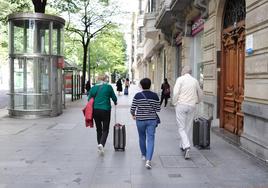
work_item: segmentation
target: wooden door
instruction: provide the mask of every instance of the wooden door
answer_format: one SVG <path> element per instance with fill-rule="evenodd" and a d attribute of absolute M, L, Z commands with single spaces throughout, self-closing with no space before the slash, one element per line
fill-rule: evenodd
<path fill-rule="evenodd" d="M 222 61 L 221 68 L 222 72 L 221 83 L 221 111 L 220 115 L 221 123 L 221 127 L 233 133 L 240 135 L 243 129 L 243 114 L 241 110 L 241 105 L 243 101 L 244 95 L 244 71 L 245 49 L 245 32 L 244 21 L 242 21 L 234 28 L 233 26 L 223 30 L 222 39 L 222 48 L 223 46 L 222 55 Z"/>

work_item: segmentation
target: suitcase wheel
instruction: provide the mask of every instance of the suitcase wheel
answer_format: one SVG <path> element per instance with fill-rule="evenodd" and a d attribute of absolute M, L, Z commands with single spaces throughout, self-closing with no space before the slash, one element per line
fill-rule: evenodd
<path fill-rule="evenodd" d="M 116 152 L 119 151 L 125 151 L 125 148 L 114 148 Z"/>

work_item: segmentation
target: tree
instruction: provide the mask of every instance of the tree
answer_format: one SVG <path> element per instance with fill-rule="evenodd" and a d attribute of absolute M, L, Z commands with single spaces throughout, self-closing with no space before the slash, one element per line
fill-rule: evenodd
<path fill-rule="evenodd" d="M 90 40 L 107 27 L 111 24 L 110 18 L 116 13 L 117 9 L 114 5 L 109 5 L 107 0 L 67 0 L 65 1 L 61 1 L 57 2 L 56 6 L 60 8 L 62 12 L 68 11 L 68 21 L 66 31 L 72 34 L 76 34 L 79 38 L 78 42 L 82 45 L 83 49 L 83 56 L 82 81 L 81 88 L 83 92 L 84 90 L 86 73 L 87 63 L 88 61 L 88 78 L 90 82 L 90 57 L 90 44 Z"/>
<path fill-rule="evenodd" d="M 32 4 L 33 2 L 35 12 L 40 13 L 45 13 L 45 8 L 47 4 L 47 0 L 32 0 Z"/>
<path fill-rule="evenodd" d="M 4 0 L 0 0 L 0 20 L 1 24 L 6 24 L 7 20 L 7 16 L 12 13 L 17 12 L 29 11 L 31 8 L 31 4 L 30 0 L 12 0 L 8 1 Z"/>
<path fill-rule="evenodd" d="M 122 75 L 125 71 L 126 69 L 125 65 L 126 57 L 126 42 L 125 42 L 123 34 L 119 31 L 118 26 L 114 25 L 110 25 L 95 38 L 92 40 L 91 45 L 91 57 L 90 55 L 91 63 L 91 68 L 94 70 L 93 74 L 96 73 L 94 72 L 102 74 L 106 72 L 116 72 Z"/>
<path fill-rule="evenodd" d="M 8 43 L 7 20 L 7 16 L 12 13 L 14 12 L 18 12 L 29 11 L 31 8 L 31 4 L 30 0 L 10 0 L 8 1 L 4 0 L 0 0 L 0 34 L 1 32 L 0 39 L 0 63 L 4 63 L 7 62 L 8 56 Z"/>

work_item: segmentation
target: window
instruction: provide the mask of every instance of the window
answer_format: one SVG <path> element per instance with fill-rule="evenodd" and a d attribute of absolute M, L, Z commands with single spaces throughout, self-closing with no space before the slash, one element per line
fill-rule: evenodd
<path fill-rule="evenodd" d="M 155 12 L 156 10 L 156 2 L 155 1 L 157 0 L 148 0 L 148 5 L 147 12 L 150 13 L 151 12 Z"/>
<path fill-rule="evenodd" d="M 138 43 L 141 43 L 143 40 L 144 34 L 143 27 L 139 27 L 138 32 L 138 37 L 137 35 L 138 39 Z"/>
<path fill-rule="evenodd" d="M 143 14 L 142 4 L 142 0 L 139 0 L 139 14 Z"/>
<path fill-rule="evenodd" d="M 226 4 L 225 11 L 224 24 L 224 28 L 228 28 L 226 27 L 231 26 L 239 22 L 240 21 L 245 20 L 246 12 L 245 0 L 228 0 L 228 2 Z"/>

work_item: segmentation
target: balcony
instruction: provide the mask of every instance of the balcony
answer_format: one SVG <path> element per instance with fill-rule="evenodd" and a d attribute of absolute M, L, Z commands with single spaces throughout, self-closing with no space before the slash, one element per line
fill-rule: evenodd
<path fill-rule="evenodd" d="M 148 39 L 150 38 L 146 39 L 146 40 L 144 44 L 143 55 L 143 59 L 150 59 L 160 48 L 164 46 L 165 40 L 164 42 L 163 37 L 164 37 L 159 30 L 158 32 L 157 30 L 156 35 L 159 36 L 153 39 Z"/>
<path fill-rule="evenodd" d="M 192 2 L 193 1 L 185 0 L 172 0 L 171 4 L 170 5 L 170 10 L 176 14 L 176 15 L 180 14 L 182 15 L 188 5 L 189 6 Z"/>
<path fill-rule="evenodd" d="M 141 44 L 143 43 L 141 43 L 137 45 L 137 49 L 136 54 L 138 56 L 143 56 L 143 46 L 145 46 Z"/>
<path fill-rule="evenodd" d="M 172 18 L 171 10 L 170 8 L 171 0 L 164 0 L 166 1 L 162 1 L 159 8 L 159 14 L 157 15 L 155 27 L 158 29 L 162 29 L 170 26 L 174 23 L 174 20 Z"/>
<path fill-rule="evenodd" d="M 138 15 L 137 20 L 137 27 L 143 27 L 144 25 L 143 21 L 144 19 L 144 15 Z"/>
<path fill-rule="evenodd" d="M 147 38 L 148 38 L 152 39 L 156 37 L 157 35 L 158 30 L 155 28 L 155 24 L 156 20 L 155 12 L 151 12 L 153 13 L 146 13 L 144 19 L 145 36 Z"/>
<path fill-rule="evenodd" d="M 200 14 L 203 19 L 207 18 L 208 14 L 208 1 L 196 0 L 172 0 L 171 5 L 170 3 L 170 8 L 172 12 L 176 18 L 180 18 L 185 17 L 185 9 L 186 11 L 188 7 L 192 6 L 193 10 L 191 11 L 193 15 L 191 15 L 192 17 L 193 18 L 199 15 Z"/>

